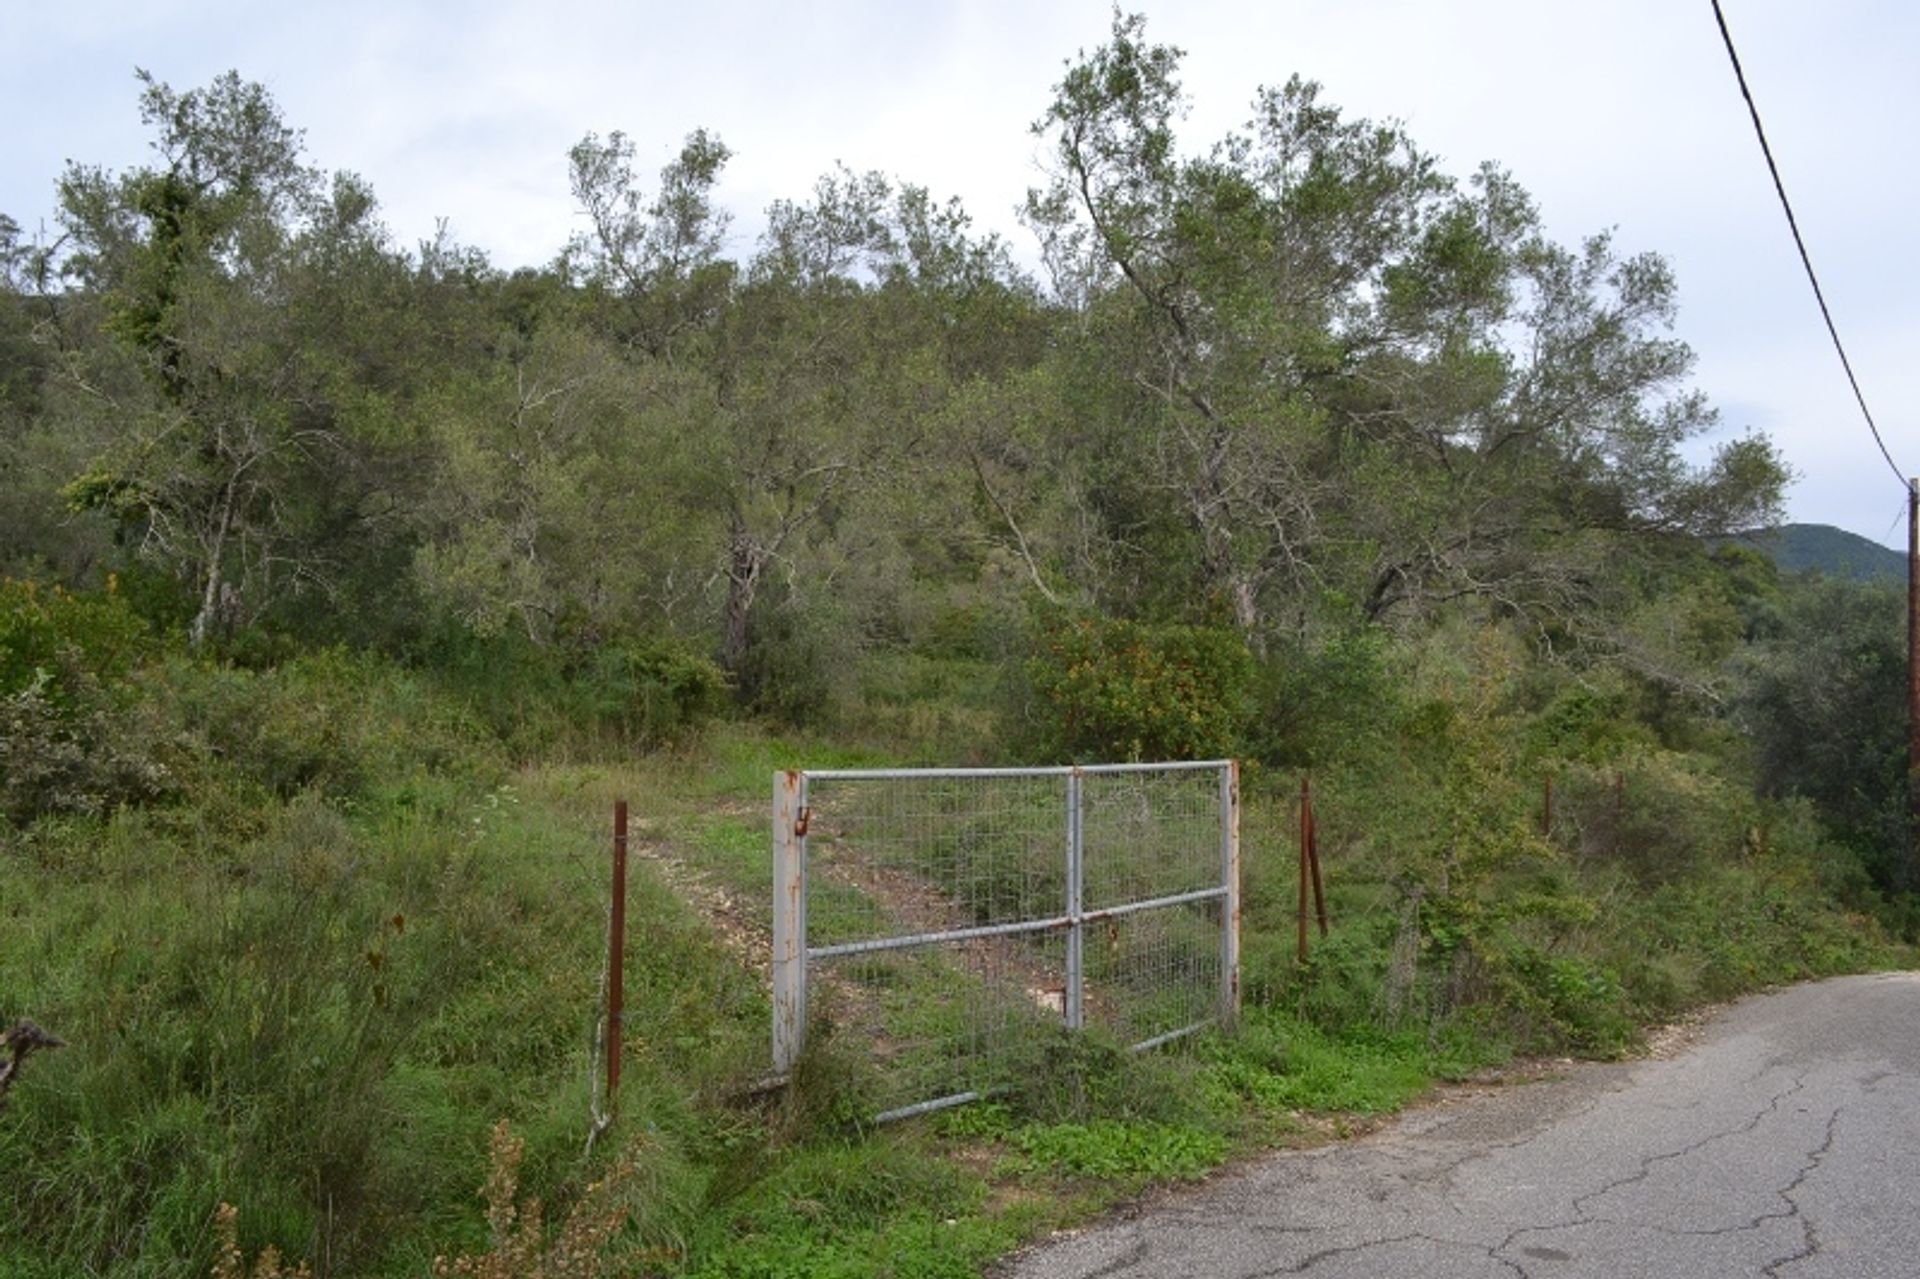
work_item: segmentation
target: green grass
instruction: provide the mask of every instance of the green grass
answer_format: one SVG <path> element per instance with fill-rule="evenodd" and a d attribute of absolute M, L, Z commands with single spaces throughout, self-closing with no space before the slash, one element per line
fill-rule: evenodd
<path fill-rule="evenodd" d="M 71 1046 L 35 1062 L 0 1130 L 0 1151 L 20 1169 L 0 1210 L 0 1270 L 155 1275 L 206 1274 L 213 1209 L 222 1199 L 242 1205 L 242 1241 L 324 1259 L 335 1274 L 416 1274 L 438 1249 L 475 1238 L 474 1194 L 492 1120 L 508 1116 L 529 1140 L 526 1179 L 531 1192 L 564 1201 L 599 1165 L 583 1157 L 589 1054 L 604 944 L 605 839 L 582 807 L 529 802 L 492 770 L 398 757 L 377 775 L 323 770 L 281 800 L 254 784 L 259 758 L 228 766 L 210 752 L 200 785 L 243 793 L 248 820 L 211 828 L 176 813 L 124 810 L 102 821 L 68 821 L 27 831 L 0 860 L 0 917 L 8 922 L 0 979 L 8 1004 L 57 1029 Z M 691 1167 L 707 1126 L 701 1094 L 755 1070 L 764 1051 L 767 997 L 688 906 L 640 865 L 633 874 L 627 996 L 634 1032 L 618 1140 L 649 1128 L 676 1134 L 655 1146 L 663 1166 Z M 314 688 L 310 718 L 367 724 L 379 718 L 373 700 L 344 680 Z M 221 694 L 238 704 L 257 692 L 243 673 L 224 673 Z"/>
<path fill-rule="evenodd" d="M 1226 1136 L 1201 1127 L 1109 1119 L 1024 1127 L 1010 1134 L 1010 1142 L 1020 1154 L 1006 1166 L 1015 1173 L 1040 1171 L 1135 1184 L 1188 1180 L 1203 1176 L 1222 1162 L 1230 1146 Z"/>
<path fill-rule="evenodd" d="M 1234 1099 L 1268 1110 L 1307 1110 L 1373 1114 L 1396 1111 L 1427 1090 L 1438 1079 L 1459 1077 L 1480 1066 L 1494 1064 L 1504 1056 L 1498 1045 L 1460 1036 L 1437 1046 L 1416 1032 L 1383 1032 L 1367 1026 L 1336 1033 L 1276 1010 L 1256 1009 L 1247 1014 L 1237 1035 L 1210 1043 L 1201 1079 L 1220 1110 L 1227 1110 Z"/>

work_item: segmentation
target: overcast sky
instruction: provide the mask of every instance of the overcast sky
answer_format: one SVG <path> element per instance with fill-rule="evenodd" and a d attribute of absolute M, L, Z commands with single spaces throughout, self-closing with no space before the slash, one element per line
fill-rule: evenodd
<path fill-rule="evenodd" d="M 565 151 L 586 132 L 626 131 L 650 173 L 694 127 L 715 129 L 735 153 L 721 190 L 744 254 L 769 200 L 801 197 L 837 161 L 898 176 L 962 198 L 976 220 L 1033 257 L 1013 211 L 1040 171 L 1029 123 L 1043 111 L 1064 59 L 1106 37 L 1107 0 L 818 0 L 806 3 L 346 0 L 297 6 L 224 0 L 113 3 L 0 0 L 12 53 L 0 75 L 0 209 L 30 228 L 51 215 L 53 183 L 68 159 L 119 168 L 145 159 L 134 67 L 185 90 L 231 68 L 268 86 L 322 168 L 353 170 L 370 179 L 399 244 L 430 237 L 438 218 L 505 267 L 544 263 L 580 224 L 568 194 Z M 1681 283 L 1680 333 L 1700 355 L 1695 381 L 1721 409 L 1725 431 L 1766 431 L 1798 470 L 1788 514 L 1903 545 L 1901 486 L 1875 450 L 1814 308 L 1706 0 L 1133 0 L 1153 38 L 1186 49 L 1187 142 L 1196 149 L 1243 122 L 1256 89 L 1301 72 L 1350 114 L 1398 119 L 1456 175 L 1497 159 L 1533 193 L 1558 239 L 1615 227 L 1622 248 L 1667 254 Z M 1920 191 L 1913 130 L 1920 125 L 1920 6 L 1905 0 L 1722 0 L 1839 328 L 1895 460 L 1912 475 L 1920 463 L 1920 273 L 1911 243 Z"/>

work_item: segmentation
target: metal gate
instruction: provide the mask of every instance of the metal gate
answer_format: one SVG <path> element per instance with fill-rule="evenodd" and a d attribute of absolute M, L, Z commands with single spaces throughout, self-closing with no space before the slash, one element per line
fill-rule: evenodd
<path fill-rule="evenodd" d="M 1031 1079 L 1060 1031 L 1094 1029 L 1133 1050 L 1150 1048 L 1237 1016 L 1239 985 L 1239 787 L 1236 761 L 1202 761 L 1025 769 L 783 771 L 774 778 L 773 1062 L 777 1072 L 790 1073 L 806 1045 L 811 1018 L 863 1043 L 874 1066 L 870 1083 L 878 1119 L 887 1120 L 967 1102 Z"/>

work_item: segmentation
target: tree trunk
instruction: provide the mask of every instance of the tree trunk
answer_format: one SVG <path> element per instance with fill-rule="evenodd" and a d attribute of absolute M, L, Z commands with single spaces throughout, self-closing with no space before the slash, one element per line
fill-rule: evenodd
<path fill-rule="evenodd" d="M 1231 581 L 1230 593 L 1235 625 L 1250 642 L 1255 638 L 1259 618 L 1257 600 L 1257 588 L 1255 582 L 1246 574 L 1234 574 Z"/>
<path fill-rule="evenodd" d="M 201 602 L 189 629 L 189 647 L 196 653 L 202 649 L 213 619 L 220 606 L 223 582 L 222 565 L 225 543 L 232 524 L 234 500 L 234 481 L 229 481 L 223 496 L 222 506 L 209 551 Z"/>
<path fill-rule="evenodd" d="M 766 554 L 751 538 L 742 524 L 736 519 L 730 536 L 729 559 L 727 572 L 728 590 L 724 613 L 720 665 L 731 676 L 738 677 L 745 662 L 749 637 L 748 626 L 750 614 L 766 562 Z"/>

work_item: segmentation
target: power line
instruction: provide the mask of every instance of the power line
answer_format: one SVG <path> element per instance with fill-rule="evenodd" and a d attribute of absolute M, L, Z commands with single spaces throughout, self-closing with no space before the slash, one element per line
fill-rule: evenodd
<path fill-rule="evenodd" d="M 1894 517 L 1890 522 L 1880 541 L 1884 544 L 1892 537 L 1895 530 L 1901 523 L 1909 518 L 1909 508 L 1910 498 L 1903 498 Z"/>
<path fill-rule="evenodd" d="M 1869 409 L 1834 322 L 1769 145 L 1755 102 L 1746 80 L 1719 0 L 1711 0 L 1714 13 L 1776 190 L 1808 278 L 1835 348 L 1864 418 L 1883 457 L 1904 489 L 1908 486 L 1907 476 L 1893 460 Z"/>

